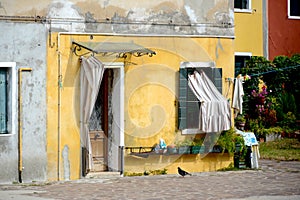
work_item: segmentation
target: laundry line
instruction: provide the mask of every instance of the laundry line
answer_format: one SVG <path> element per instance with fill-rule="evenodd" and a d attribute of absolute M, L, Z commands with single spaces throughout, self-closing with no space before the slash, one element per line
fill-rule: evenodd
<path fill-rule="evenodd" d="M 244 77 L 248 76 L 249 78 L 262 75 L 265 74 L 271 73 L 278 72 L 290 69 L 296 68 L 300 66 L 300 65 L 294 65 L 296 66 L 291 66 L 283 68 L 279 68 L 275 70 L 272 70 L 264 72 L 254 74 L 250 74 L 249 76 L 247 73 Z M 234 78 L 225 78 L 226 81 L 232 82 L 236 79 L 239 78 L 240 74 L 238 77 Z"/>
<path fill-rule="evenodd" d="M 268 71 L 255 74 L 248 75 L 251 77 L 256 76 L 257 76 L 270 73 L 284 71 L 284 70 L 296 68 L 300 66 L 300 65 L 294 65 L 296 66 L 291 66 L 283 68 L 279 68 L 275 70 L 272 70 Z"/>
<path fill-rule="evenodd" d="M 259 76 L 265 74 L 271 73 L 278 72 L 290 69 L 293 69 L 299 67 L 300 65 L 296 65 L 294 66 L 290 66 L 283 68 L 279 68 L 275 70 L 272 70 L 264 72 L 253 74 L 247 75 L 249 74 L 247 74 L 243 76 L 241 74 L 239 75 L 235 78 L 225 78 L 225 81 L 228 82 L 228 87 L 225 97 L 228 98 L 229 91 L 230 89 L 231 83 L 234 83 L 235 80 L 238 79 L 242 78 L 243 80 L 242 81 L 246 81 L 250 79 L 251 79 L 251 77 Z M 245 82 L 241 82 L 243 83 Z"/>

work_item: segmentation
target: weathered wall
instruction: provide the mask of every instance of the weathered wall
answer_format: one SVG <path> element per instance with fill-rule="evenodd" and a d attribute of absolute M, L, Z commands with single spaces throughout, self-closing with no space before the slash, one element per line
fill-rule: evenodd
<path fill-rule="evenodd" d="M 263 10 L 262 1 L 260 0 L 252 0 L 252 13 L 242 12 L 237 12 L 234 14 L 235 18 L 235 37 L 236 35 L 235 44 L 235 52 L 248 52 L 252 53 L 253 56 L 263 56 Z"/>
<path fill-rule="evenodd" d="M 43 1 L 27 0 L 21 1 L 1 0 L 0 9 L 1 30 L 0 45 L 6 51 L 0 55 L 0 59 L 6 61 L 16 61 L 18 66 L 32 67 L 33 72 L 24 74 L 22 89 L 24 112 L 23 128 L 23 163 L 24 167 L 23 176 L 23 181 L 39 180 L 76 179 L 80 177 L 80 168 L 81 144 L 79 126 L 79 76 L 80 63 L 75 55 L 71 51 L 71 41 L 91 41 L 90 34 L 84 35 L 69 34 L 57 35 L 60 31 L 67 32 L 94 33 L 94 41 L 109 41 L 126 42 L 131 41 L 157 51 L 157 55 L 153 57 L 129 58 L 125 64 L 125 145 L 143 145 L 147 146 L 157 142 L 160 137 L 165 138 L 167 143 L 172 143 L 176 134 L 176 98 L 177 84 L 176 77 L 181 61 L 215 61 L 217 67 L 224 67 L 223 77 L 233 77 L 233 39 L 234 34 L 233 21 L 233 1 L 227 0 L 184 0 L 174 1 L 168 0 L 146 1 L 90 0 L 63 0 Z M 6 164 L 0 164 L 7 168 L 9 162 L 12 167 L 3 180 L 17 180 L 17 137 L 13 135 L 0 142 L 7 144 Z M 228 90 L 227 85 L 224 81 L 223 94 Z M 228 97 L 232 96 L 229 91 Z M 59 71 L 61 68 L 61 77 Z"/>
<path fill-rule="evenodd" d="M 46 43 L 47 29 L 41 24 L 34 24 L 22 23 L 18 24 L 12 23 L 0 22 L 1 31 L 0 44 L 2 51 L 0 55 L 0 61 L 9 62 L 16 62 L 18 68 L 25 67 L 32 68 L 32 72 L 23 72 L 22 77 L 23 81 L 21 94 L 23 101 L 22 107 L 23 107 L 22 127 L 23 137 L 23 168 L 22 178 L 24 182 L 36 180 L 46 180 L 46 165 L 47 161 L 46 148 L 46 77 Z M 4 137 L 0 136 L 1 155 L 0 169 L 1 167 L 0 178 L 0 182 L 7 182 L 18 181 L 18 133 Z M 18 98 L 18 95 L 12 98 Z M 16 87 L 18 83 L 14 83 Z"/>
<path fill-rule="evenodd" d="M 0 15 L 19 16 L 35 16 L 52 22 L 52 28 L 60 29 L 79 32 L 98 32 L 107 33 L 146 34 L 195 35 L 234 36 L 233 19 L 233 1 L 227 0 L 183 0 L 173 1 L 169 0 L 141 1 L 131 0 L 123 1 L 113 0 L 109 1 L 105 0 L 94 0 L 90 1 L 80 0 L 47 0 L 37 2 L 33 0 L 28 0 L 20 2 L 8 0 L 1 0 Z"/>

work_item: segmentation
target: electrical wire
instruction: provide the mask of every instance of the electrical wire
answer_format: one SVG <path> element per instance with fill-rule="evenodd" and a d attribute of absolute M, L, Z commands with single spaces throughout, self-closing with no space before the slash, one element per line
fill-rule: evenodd
<path fill-rule="evenodd" d="M 276 72 L 284 71 L 284 70 L 296 68 L 300 66 L 300 65 L 294 65 L 296 66 L 291 66 L 283 68 L 279 68 L 275 70 L 265 71 L 267 72 L 262 72 L 254 74 L 250 74 L 249 76 L 251 77 L 258 76 L 265 74 Z"/>

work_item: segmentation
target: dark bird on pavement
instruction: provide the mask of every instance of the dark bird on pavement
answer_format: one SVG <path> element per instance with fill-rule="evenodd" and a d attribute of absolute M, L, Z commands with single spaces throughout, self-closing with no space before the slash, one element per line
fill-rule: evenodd
<path fill-rule="evenodd" d="M 183 170 L 179 167 L 178 168 L 178 173 L 183 177 L 187 175 L 190 175 L 191 177 L 191 174 Z"/>

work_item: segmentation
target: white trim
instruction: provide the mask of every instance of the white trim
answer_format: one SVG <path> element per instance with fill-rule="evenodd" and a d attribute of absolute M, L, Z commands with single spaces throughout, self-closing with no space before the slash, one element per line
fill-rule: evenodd
<path fill-rule="evenodd" d="M 180 68 L 188 68 L 203 67 L 215 67 L 215 62 L 211 61 L 212 62 L 181 62 L 180 64 Z"/>
<path fill-rule="evenodd" d="M 203 130 L 197 129 L 183 129 L 182 132 L 182 134 L 186 135 L 189 134 L 203 134 L 206 132 L 201 131 Z"/>
<path fill-rule="evenodd" d="M 293 19 L 300 20 L 300 15 L 299 17 L 297 16 L 288 16 L 288 19 Z"/>
<path fill-rule="evenodd" d="M 300 17 L 300 16 L 291 16 L 290 13 L 290 0 L 287 0 L 287 10 L 288 8 L 287 13 L 288 11 L 287 15 L 288 13 L 288 19 L 298 19 L 299 21 Z"/>
<path fill-rule="evenodd" d="M 253 10 L 251 9 L 243 9 L 235 8 L 234 11 L 236 13 L 247 13 L 252 14 Z"/>
<path fill-rule="evenodd" d="M 119 132 L 120 141 L 119 146 L 124 146 L 124 109 L 124 63 L 120 62 L 103 62 L 104 66 L 104 68 L 109 69 L 119 69 L 120 71 L 120 80 L 119 85 L 120 83 L 120 119 L 119 124 L 120 134 Z"/>
<path fill-rule="evenodd" d="M 252 56 L 252 52 L 235 52 L 234 55 L 237 56 L 250 56 L 251 57 Z"/>
<path fill-rule="evenodd" d="M 119 77 L 116 83 L 113 87 L 112 100 L 112 109 L 115 116 L 113 117 L 115 122 L 113 122 L 112 127 L 112 141 L 111 146 L 108 150 L 112 153 L 108 153 L 108 168 L 111 169 L 122 172 L 124 171 L 124 167 L 122 163 L 124 163 L 124 153 L 119 151 L 121 150 L 119 149 L 123 149 L 125 145 L 124 146 L 125 141 L 124 130 L 124 120 L 125 122 L 124 115 L 124 63 L 116 62 L 113 62 L 109 63 L 104 63 L 104 67 L 107 69 L 111 69 L 118 70 L 119 72 Z M 118 139 L 113 139 L 114 137 L 118 137 Z"/>
<path fill-rule="evenodd" d="M 0 62 L 0 67 L 3 68 L 1 67 L 9 68 L 9 72 L 8 72 L 11 77 L 9 81 L 10 88 L 9 93 L 9 101 L 10 99 L 9 105 L 10 103 L 8 114 L 9 112 L 8 121 L 8 129 L 9 133 L 7 134 L 0 134 L 0 137 L 5 136 L 10 136 L 16 134 L 17 128 L 16 129 L 18 122 L 16 121 L 17 119 L 17 92 L 16 88 L 17 88 L 16 69 L 16 62 Z"/>
<path fill-rule="evenodd" d="M 234 8 L 234 12 L 248 13 L 252 13 L 253 12 L 252 7 L 252 0 L 248 0 L 248 8 L 246 9 Z"/>

